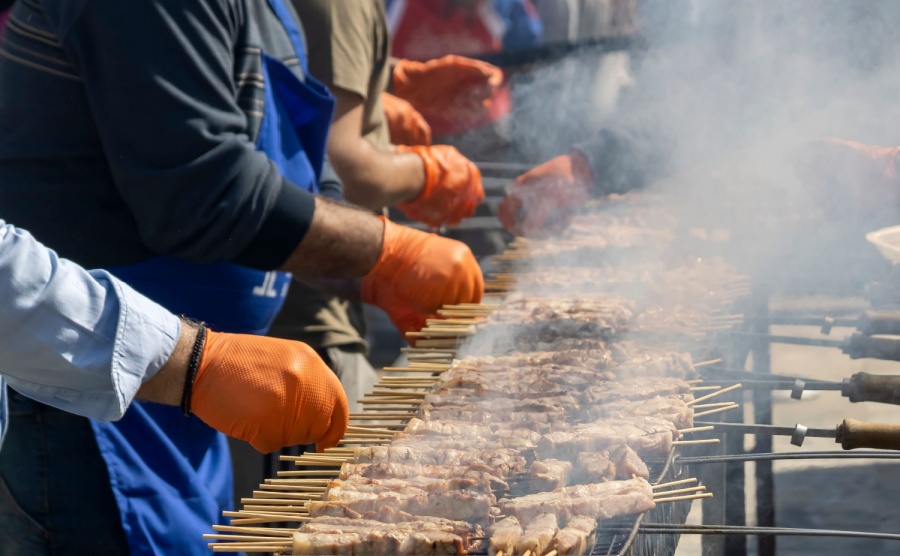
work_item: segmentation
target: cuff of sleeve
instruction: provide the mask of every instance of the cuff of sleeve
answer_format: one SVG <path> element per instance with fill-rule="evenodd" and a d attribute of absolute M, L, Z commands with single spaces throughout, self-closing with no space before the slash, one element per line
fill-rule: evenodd
<path fill-rule="evenodd" d="M 282 185 L 281 191 L 269 215 L 252 241 L 232 262 L 261 270 L 272 270 L 281 266 L 295 250 L 310 228 L 315 210 L 315 196 L 289 181 L 285 179 Z"/>
<path fill-rule="evenodd" d="M 99 281 L 108 281 L 112 286 L 119 300 L 119 324 L 116 332 L 114 350 L 112 361 L 112 379 L 117 393 L 119 405 L 116 413 L 95 417 L 104 420 L 114 420 L 120 418 L 131 402 L 142 384 L 156 375 L 169 359 L 177 344 L 181 329 L 180 319 L 156 303 L 138 293 L 127 285 L 115 279 L 104 271 L 92 271 L 91 274 Z"/>

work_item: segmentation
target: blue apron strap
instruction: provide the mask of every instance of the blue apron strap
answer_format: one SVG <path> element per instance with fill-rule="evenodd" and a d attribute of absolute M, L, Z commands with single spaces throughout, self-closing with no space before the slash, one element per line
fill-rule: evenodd
<path fill-rule="evenodd" d="M 304 75 L 309 75 L 306 47 L 304 37 L 298 26 L 295 18 L 283 0 L 267 0 L 270 6 L 276 14 L 287 33 L 302 67 Z"/>

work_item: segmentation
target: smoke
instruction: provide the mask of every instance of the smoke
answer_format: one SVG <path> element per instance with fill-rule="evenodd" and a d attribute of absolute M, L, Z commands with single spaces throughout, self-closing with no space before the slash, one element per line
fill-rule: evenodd
<path fill-rule="evenodd" d="M 824 137 L 839 137 L 876 145 L 900 145 L 900 103 L 895 99 L 900 88 L 900 35 L 894 32 L 900 23 L 900 3 L 894 1 L 792 0 L 777 2 L 762 0 L 645 0 L 639 3 L 638 26 L 648 46 L 617 66 L 634 80 L 609 71 L 611 59 L 595 52 L 584 53 L 536 71 L 515 81 L 514 132 L 521 156 L 536 162 L 561 154 L 602 127 L 645 130 L 665 158 L 666 177 L 650 189 L 666 196 L 684 225 L 711 230 L 727 230 L 731 238 L 725 255 L 753 277 L 787 289 L 818 287 L 860 291 L 860 286 L 886 270 L 885 263 L 863 239 L 864 232 L 900 222 L 900 206 L 882 191 L 865 191 L 863 202 L 853 193 L 868 184 L 837 179 L 826 165 L 813 178 L 798 179 L 797 166 L 809 141 Z M 623 86 L 611 94 L 610 80 Z M 602 74 L 607 86 L 597 86 Z"/>

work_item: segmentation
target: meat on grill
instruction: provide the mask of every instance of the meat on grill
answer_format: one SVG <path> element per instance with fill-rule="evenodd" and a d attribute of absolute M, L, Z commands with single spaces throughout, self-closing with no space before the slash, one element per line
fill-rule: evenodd
<path fill-rule="evenodd" d="M 598 519 L 607 519 L 622 515 L 638 514 L 654 508 L 652 488 L 646 480 L 639 478 L 586 485 L 576 485 L 545 492 L 500 501 L 500 511 L 502 515 L 513 516 L 523 523 L 529 523 L 539 515 L 549 513 L 556 516 L 565 523 L 575 516 L 588 516 Z"/>
<path fill-rule="evenodd" d="M 376 446 L 363 448 L 356 451 L 355 459 L 356 463 L 395 463 L 429 465 L 457 465 L 466 466 L 482 464 L 497 470 L 504 476 L 508 476 L 510 471 L 517 472 L 525 469 L 526 459 L 515 450 L 501 449 L 481 449 L 461 450 L 420 447 L 408 447 Z"/>
<path fill-rule="evenodd" d="M 461 465 L 429 465 L 385 463 L 369 464 L 345 463 L 341 468 L 340 479 L 346 480 L 352 477 L 363 477 L 371 479 L 398 479 L 429 478 L 439 480 L 462 479 L 470 479 L 489 482 L 492 490 L 508 490 L 508 484 L 499 476 L 500 474 L 496 469 L 483 464 Z"/>
<path fill-rule="evenodd" d="M 538 452 L 542 458 L 552 458 L 574 460 L 579 452 L 597 452 L 612 446 L 622 444 L 627 445 L 644 458 L 657 457 L 664 457 L 671 451 L 672 443 L 677 437 L 677 428 L 668 420 L 646 417 L 629 420 L 604 420 L 577 426 L 569 431 L 551 433 L 544 435 L 538 445 Z"/>
<path fill-rule="evenodd" d="M 429 516 L 480 523 L 488 521 L 492 504 L 496 501 L 493 495 L 464 491 L 452 491 L 417 494 L 405 494 L 394 492 L 369 493 L 337 488 L 328 489 L 327 501 L 310 501 L 309 506 L 309 514 L 313 517 L 324 515 L 343 517 L 345 508 L 360 513 L 376 511 L 380 508 L 387 507 L 414 515 Z"/>
<path fill-rule="evenodd" d="M 429 556 L 458 555 L 467 553 L 467 546 L 463 539 L 457 535 L 442 531 L 381 531 L 377 532 L 341 533 L 314 533 L 294 532 L 292 552 L 295 556 L 313 555 L 317 556 L 332 555 L 387 554 L 402 556 Z"/>
<path fill-rule="evenodd" d="M 593 547 L 596 541 L 597 522 L 593 516 L 577 516 L 570 519 L 564 528 L 558 532 L 551 547 L 561 556 L 581 556 L 589 552 Z"/>
<path fill-rule="evenodd" d="M 499 552 L 509 555 L 513 554 L 523 534 L 523 530 L 518 520 L 514 517 L 510 516 L 495 522 L 489 531 L 490 537 L 488 548 L 488 556 L 495 556 Z"/>
<path fill-rule="evenodd" d="M 533 554 L 544 554 L 555 537 L 559 529 L 557 516 L 553 513 L 544 513 L 537 516 L 526 524 L 522 535 L 517 545 L 516 554 L 524 554 L 529 551 Z"/>
<path fill-rule="evenodd" d="M 529 471 L 528 482 L 528 487 L 531 492 L 552 490 L 568 485 L 573 467 L 571 462 L 551 459 L 533 462 Z"/>
<path fill-rule="evenodd" d="M 456 490 L 463 490 L 486 493 L 492 492 L 492 486 L 490 481 L 483 479 L 456 477 L 441 479 L 426 477 L 416 477 L 399 479 L 395 478 L 376 479 L 357 476 L 331 481 L 327 489 L 338 488 L 363 492 L 377 493 L 384 492 L 394 492 L 415 494 Z"/>

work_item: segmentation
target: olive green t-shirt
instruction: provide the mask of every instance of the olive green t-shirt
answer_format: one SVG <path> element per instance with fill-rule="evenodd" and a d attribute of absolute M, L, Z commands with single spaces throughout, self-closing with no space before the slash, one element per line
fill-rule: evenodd
<path fill-rule="evenodd" d="M 364 110 L 362 135 L 378 147 L 385 148 L 390 144 L 389 132 L 384 117 L 381 95 L 386 89 L 390 75 L 389 60 L 389 50 L 390 46 L 383 0 L 292 0 L 294 7 L 298 13 L 306 34 L 309 62 L 309 73 L 329 87 L 341 89 L 361 96 L 364 102 Z"/>
<path fill-rule="evenodd" d="M 390 144 L 389 131 L 384 118 L 381 93 L 386 90 L 389 77 L 389 41 L 385 14 L 382 0 L 292 0 L 306 34 L 310 73 L 330 88 L 339 88 L 363 97 L 364 107 L 362 136 L 378 147 L 387 148 Z M 283 308 L 271 330 L 270 335 L 302 341 L 318 349 L 340 346 L 366 350 L 364 323 L 360 306 L 332 296 L 324 295 L 295 282 L 291 287 Z"/>

